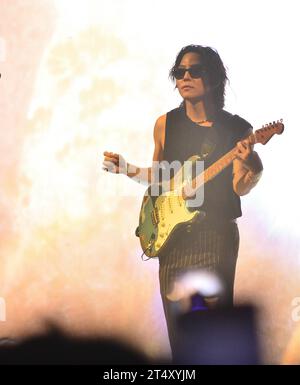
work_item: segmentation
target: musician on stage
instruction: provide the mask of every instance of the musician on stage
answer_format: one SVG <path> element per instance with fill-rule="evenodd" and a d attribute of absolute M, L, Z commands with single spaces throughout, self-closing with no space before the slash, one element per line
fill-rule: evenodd
<path fill-rule="evenodd" d="M 176 240 L 166 252 L 159 256 L 159 271 L 160 289 L 168 330 L 171 348 L 174 354 L 176 338 L 175 316 L 172 310 L 172 304 L 168 296 L 172 290 L 174 282 L 183 272 L 198 269 L 213 271 L 222 280 L 224 290 L 218 299 L 218 305 L 233 306 L 233 295 L 235 272 L 239 246 L 239 232 L 236 220 L 242 215 L 240 197 L 249 193 L 259 180 L 263 170 L 262 162 L 246 138 L 252 133 L 252 126 L 245 120 L 224 110 L 225 87 L 227 80 L 226 70 L 217 51 L 209 47 L 198 45 L 189 45 L 181 49 L 170 72 L 170 76 L 182 98 L 181 105 L 158 118 L 154 127 L 154 144 L 153 165 L 148 168 L 141 168 L 127 163 L 122 155 L 105 151 L 103 165 L 108 171 L 127 175 L 134 180 L 152 183 L 157 162 L 166 161 L 170 163 L 176 160 L 182 164 L 190 157 L 197 154 L 204 160 L 204 168 L 206 169 L 237 145 L 234 162 L 204 186 L 204 202 L 199 209 L 205 212 L 205 217 L 200 221 L 195 221 L 188 230 L 184 229 L 177 234 Z"/>

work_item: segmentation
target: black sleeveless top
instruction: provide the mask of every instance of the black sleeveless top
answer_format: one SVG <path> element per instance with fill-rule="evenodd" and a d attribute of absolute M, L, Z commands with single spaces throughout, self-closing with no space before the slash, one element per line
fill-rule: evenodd
<path fill-rule="evenodd" d="M 223 109 L 218 113 L 212 127 L 199 126 L 187 117 L 184 105 L 167 113 L 164 153 L 164 160 L 170 163 L 177 160 L 182 164 L 189 158 L 194 155 L 204 156 L 204 168 L 207 168 L 234 147 L 238 141 L 251 133 L 252 127 L 248 122 L 237 115 L 233 115 Z M 207 219 L 217 220 L 230 220 L 242 216 L 240 198 L 233 190 L 232 176 L 233 168 L 232 163 L 213 179 L 204 185 L 204 201 L 202 206 L 193 208 L 205 211 Z"/>

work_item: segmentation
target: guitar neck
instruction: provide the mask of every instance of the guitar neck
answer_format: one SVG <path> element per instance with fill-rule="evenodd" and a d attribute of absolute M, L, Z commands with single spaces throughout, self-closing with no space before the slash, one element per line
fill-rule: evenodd
<path fill-rule="evenodd" d="M 197 190 L 200 187 L 204 184 L 211 180 L 215 177 L 224 169 L 230 165 L 236 157 L 235 154 L 237 147 L 236 145 L 235 147 L 214 163 L 204 171 L 196 177 L 193 179 L 192 184 L 193 188 L 195 185 Z M 254 134 L 251 134 L 251 135 L 243 140 L 248 139 L 251 145 L 255 144 L 256 143 L 256 139 Z"/>

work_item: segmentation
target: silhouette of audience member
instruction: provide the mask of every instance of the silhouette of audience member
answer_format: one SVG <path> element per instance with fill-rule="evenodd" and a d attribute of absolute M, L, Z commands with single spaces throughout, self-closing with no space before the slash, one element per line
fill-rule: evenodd
<path fill-rule="evenodd" d="M 124 342 L 116 339 L 108 338 L 91 338 L 71 337 L 62 333 L 57 329 L 52 328 L 48 334 L 35 336 L 27 339 L 19 343 L 5 343 L 0 345 L 0 365 L 15 364 L 25 365 L 29 364 L 38 365 L 115 365 L 119 364 L 126 365 L 133 365 L 149 364 L 150 362 L 146 355 Z"/>

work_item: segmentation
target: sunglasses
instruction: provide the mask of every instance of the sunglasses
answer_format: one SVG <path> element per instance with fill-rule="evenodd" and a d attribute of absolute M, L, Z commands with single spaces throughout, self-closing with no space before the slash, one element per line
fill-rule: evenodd
<path fill-rule="evenodd" d="M 203 74 L 205 71 L 202 65 L 195 65 L 189 68 L 175 68 L 173 71 L 173 75 L 175 78 L 175 79 L 179 80 L 184 78 L 186 72 L 188 72 L 192 78 L 200 78 L 204 75 Z"/>

